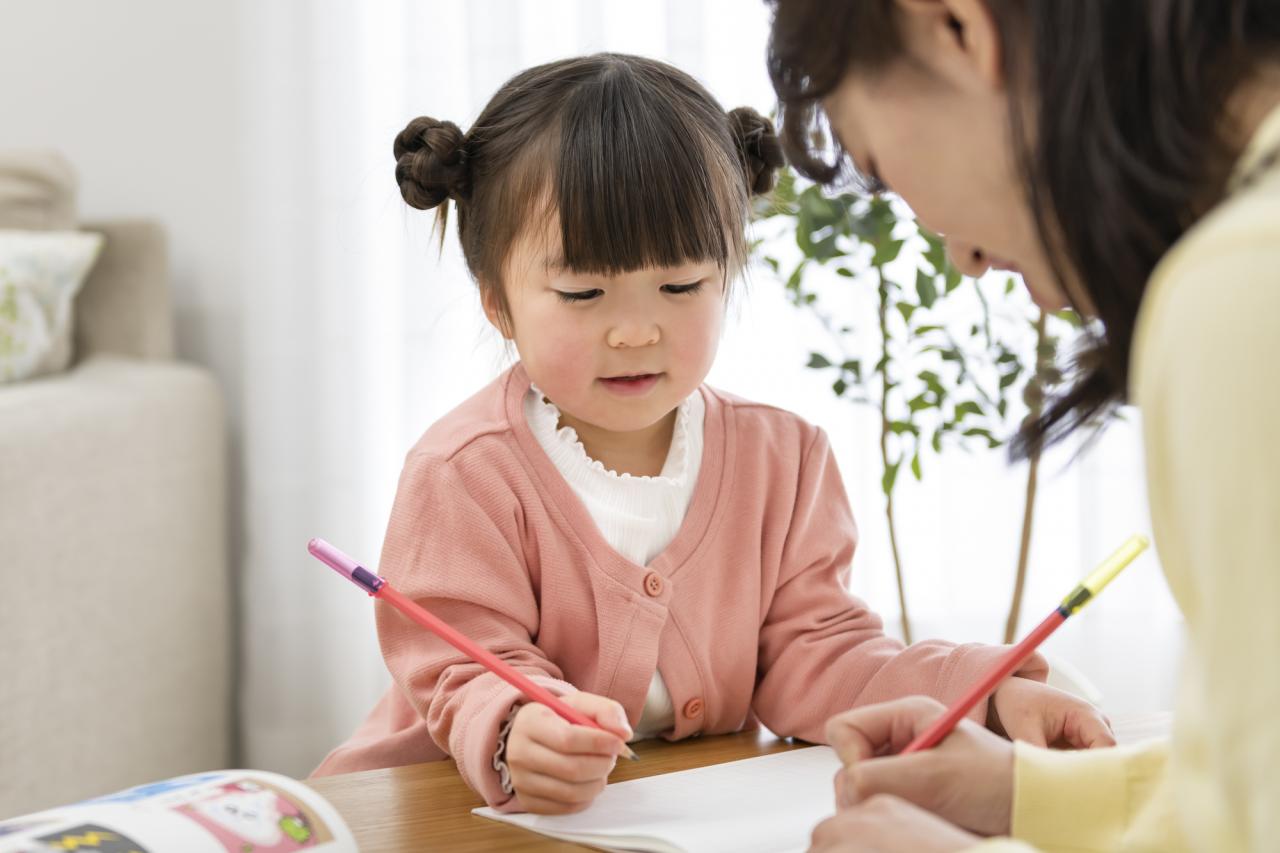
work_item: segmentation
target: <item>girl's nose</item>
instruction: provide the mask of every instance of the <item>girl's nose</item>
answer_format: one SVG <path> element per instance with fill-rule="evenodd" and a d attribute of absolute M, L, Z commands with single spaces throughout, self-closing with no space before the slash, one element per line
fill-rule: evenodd
<path fill-rule="evenodd" d="M 634 348 L 654 345 L 659 342 L 661 334 L 657 324 L 646 322 L 628 322 L 615 325 L 607 333 L 607 344 L 613 348 Z"/>
<path fill-rule="evenodd" d="M 991 261 L 981 248 L 976 245 L 948 238 L 945 241 L 948 254 L 957 270 L 964 275 L 977 278 L 987 272 L 992 266 Z"/>

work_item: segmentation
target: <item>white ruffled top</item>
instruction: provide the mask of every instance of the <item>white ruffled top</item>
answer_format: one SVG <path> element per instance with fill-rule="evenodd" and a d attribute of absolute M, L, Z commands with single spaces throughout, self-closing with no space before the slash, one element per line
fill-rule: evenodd
<path fill-rule="evenodd" d="M 623 556 L 640 565 L 647 565 L 670 544 L 684 521 L 701 466 L 705 404 L 700 392 L 695 392 L 678 406 L 671 445 L 660 474 L 652 477 L 619 474 L 588 455 L 574 428 L 560 425 L 560 410 L 534 386 L 524 400 L 524 413 L 532 433 L 562 476 L 581 500 L 607 542 Z M 658 672 L 654 672 L 641 718 L 635 729 L 636 737 L 650 737 L 674 726 L 673 702 Z"/>

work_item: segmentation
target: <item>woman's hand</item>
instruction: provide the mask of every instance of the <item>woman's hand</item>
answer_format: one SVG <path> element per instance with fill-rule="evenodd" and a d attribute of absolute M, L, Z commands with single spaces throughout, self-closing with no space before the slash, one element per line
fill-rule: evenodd
<path fill-rule="evenodd" d="M 899 798 L 880 794 L 842 811 L 819 824 L 812 835 L 810 853 L 889 853 L 896 850 L 905 853 L 951 853 L 969 849 L 981 839 L 918 807 Z"/>
<path fill-rule="evenodd" d="M 946 710 L 943 705 L 925 697 L 913 697 L 852 710 L 834 717 L 827 723 L 826 736 L 845 766 L 836 776 L 837 803 L 842 809 L 867 803 L 880 794 L 903 799 L 965 829 L 983 835 L 1001 835 L 1009 833 L 1013 786 L 1013 744 L 966 718 L 936 747 L 904 756 L 897 754 Z"/>
<path fill-rule="evenodd" d="M 1015 677 L 1007 680 L 995 691 L 989 704 L 988 727 L 997 733 L 1038 746 L 1069 748 L 1093 748 L 1114 746 L 1116 742 L 1109 721 L 1094 705 L 1065 692 L 1033 680 Z"/>
<path fill-rule="evenodd" d="M 584 810 L 603 789 L 619 755 L 626 750 L 625 740 L 633 734 L 622 707 L 612 699 L 584 692 L 563 696 L 563 701 L 600 723 L 607 731 L 570 724 L 546 706 L 538 703 L 528 703 L 518 711 L 508 736 L 506 759 L 515 793 L 525 810 L 541 814 L 567 814 Z"/>

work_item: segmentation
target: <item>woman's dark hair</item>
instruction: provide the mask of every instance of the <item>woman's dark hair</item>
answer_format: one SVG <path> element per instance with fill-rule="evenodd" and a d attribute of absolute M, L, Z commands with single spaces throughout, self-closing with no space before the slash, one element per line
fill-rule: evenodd
<path fill-rule="evenodd" d="M 395 139 L 396 177 L 405 201 L 420 210 L 441 206 L 437 221 L 443 226 L 450 198 L 457 206 L 459 236 L 470 272 L 505 322 L 511 320 L 502 275 L 511 246 L 526 230 L 554 215 L 559 217 L 563 267 L 576 272 L 613 274 L 642 268 L 714 260 L 724 270 L 727 283 L 741 268 L 747 256 L 745 233 L 751 194 L 767 192 L 784 157 L 770 121 L 747 107 L 728 113 L 690 76 L 662 62 L 629 55 L 598 54 L 544 64 L 519 73 L 500 88 L 466 134 L 452 123 L 426 117 L 415 118 Z"/>
<path fill-rule="evenodd" d="M 1039 235 L 1060 282 L 1073 272 L 1101 322 L 1078 353 L 1072 382 L 1036 419 L 1025 424 L 1013 444 L 1013 457 L 1025 457 L 1103 415 L 1126 398 L 1132 337 L 1145 285 L 1160 258 L 1222 194 L 1236 155 L 1222 119 L 1227 98 L 1265 61 L 1280 59 L 1280 4 L 1273 0 L 1043 0 L 986 0 L 1002 38 L 1005 76 L 1008 81 L 1012 134 Z M 848 73 L 876 74 L 904 55 L 896 0 L 768 0 L 774 12 L 767 64 L 779 99 L 783 145 L 799 172 L 821 183 L 834 183 L 851 172 L 836 140 L 826 140 L 820 103 Z M 1030 115 L 1021 104 L 1029 92 L 1036 107 Z M 823 149 L 835 148 L 835 160 L 823 159 Z"/>

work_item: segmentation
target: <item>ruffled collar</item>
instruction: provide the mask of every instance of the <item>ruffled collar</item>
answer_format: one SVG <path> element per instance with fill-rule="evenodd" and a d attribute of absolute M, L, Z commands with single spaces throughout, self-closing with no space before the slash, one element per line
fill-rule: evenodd
<path fill-rule="evenodd" d="M 531 431 L 559 469 L 566 464 L 594 472 L 595 476 L 614 481 L 669 487 L 683 487 L 696 472 L 692 472 L 690 432 L 695 414 L 700 413 L 701 395 L 697 390 L 677 407 L 671 444 L 661 472 L 656 476 L 635 476 L 628 473 L 618 473 L 589 456 L 575 429 L 570 426 L 560 426 L 561 411 L 536 386 L 531 384 L 525 410 Z"/>

